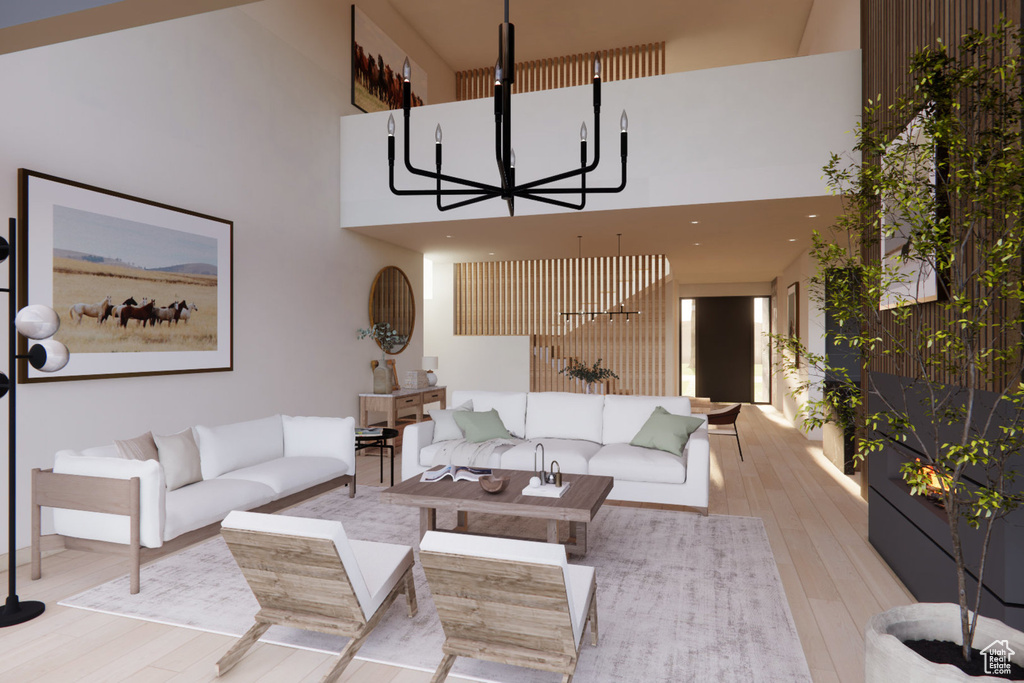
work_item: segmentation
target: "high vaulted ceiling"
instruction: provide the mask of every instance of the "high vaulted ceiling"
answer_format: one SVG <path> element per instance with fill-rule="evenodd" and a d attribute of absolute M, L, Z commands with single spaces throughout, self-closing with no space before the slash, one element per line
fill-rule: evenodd
<path fill-rule="evenodd" d="M 811 229 L 826 226 L 841 207 L 834 197 L 809 198 L 622 211 L 596 212 L 362 228 L 356 231 L 422 252 L 439 261 L 499 260 L 570 257 L 578 253 L 577 235 L 583 234 L 583 255 L 614 254 L 615 233 L 623 232 L 623 253 L 666 253 L 673 261 L 677 279 L 683 282 L 748 282 L 769 280 L 809 246 Z M 510 21 L 516 25 L 516 59 L 521 61 L 665 40 L 668 48 L 667 70 L 680 71 L 798 56 L 814 5 L 857 4 L 854 0 L 599 0 L 510 0 Z M 12 51 L 248 3 L 254 0 L 32 0 L 32 11 L 25 13 L 25 0 L 0 0 L 0 8 L 18 8 L 0 23 L 0 53 Z M 391 5 L 454 71 L 493 64 L 497 50 L 497 26 L 503 19 L 504 3 L 500 0 L 389 0 Z"/>
<path fill-rule="evenodd" d="M 688 283 L 761 282 L 772 279 L 810 246 L 811 232 L 829 225 L 842 206 L 836 197 L 815 197 L 714 205 L 666 207 L 643 210 L 592 212 L 355 228 L 358 232 L 411 248 L 441 262 L 575 257 L 581 235 L 584 256 L 615 254 L 615 233 L 623 232 L 622 253 L 664 253 L 670 257 L 677 281 Z M 617 0 L 510 0 L 510 20 L 516 27 L 516 60 L 522 61 L 665 40 L 668 50 L 667 67 L 670 72 L 797 57 L 815 0 L 631 0 L 628 4 Z M 503 0 L 391 0 L 392 5 L 454 70 L 489 66 L 496 60 L 498 26 L 503 19 Z M 824 164 L 828 150 L 821 151 Z"/>

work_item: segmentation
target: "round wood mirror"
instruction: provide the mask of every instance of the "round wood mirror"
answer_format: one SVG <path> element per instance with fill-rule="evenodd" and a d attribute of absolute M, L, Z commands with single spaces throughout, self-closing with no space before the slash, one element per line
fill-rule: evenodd
<path fill-rule="evenodd" d="M 398 267 L 388 266 L 378 272 L 372 286 L 369 303 L 369 314 L 371 326 L 381 323 L 389 323 L 394 330 L 404 338 L 404 342 L 389 352 L 394 355 L 401 353 L 407 346 L 413 332 L 415 320 L 415 302 L 412 287 L 405 273 Z"/>

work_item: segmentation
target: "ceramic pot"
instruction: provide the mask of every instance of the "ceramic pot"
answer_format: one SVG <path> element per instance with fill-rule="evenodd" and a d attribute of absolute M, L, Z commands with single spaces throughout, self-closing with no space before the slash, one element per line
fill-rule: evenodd
<path fill-rule="evenodd" d="M 391 373 L 385 364 L 379 364 L 373 371 L 373 394 L 391 394 Z"/>
<path fill-rule="evenodd" d="M 872 683 L 971 683 L 1005 681 L 1006 679 L 989 676 L 971 677 L 955 666 L 930 662 L 903 644 L 906 640 L 940 640 L 961 643 L 960 611 L 958 605 L 950 603 L 919 603 L 895 608 L 875 615 L 870 619 L 865 631 L 865 683 Z M 1009 627 L 995 619 L 979 616 L 973 646 L 983 651 L 996 641 L 1007 641 L 1008 648 L 1015 652 L 1010 660 L 1024 666 L 1024 633 Z"/>

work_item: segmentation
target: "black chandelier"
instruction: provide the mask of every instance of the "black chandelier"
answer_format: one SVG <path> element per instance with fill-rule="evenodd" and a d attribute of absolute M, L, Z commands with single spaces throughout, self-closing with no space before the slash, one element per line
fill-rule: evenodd
<path fill-rule="evenodd" d="M 410 159 L 411 66 L 406 58 L 403 68 L 404 159 L 407 170 L 412 174 L 433 179 L 436 183 L 434 189 L 406 190 L 396 188 L 394 180 L 395 146 L 395 124 L 393 115 L 388 118 L 388 157 L 390 190 L 397 195 L 432 195 L 436 197 L 437 208 L 442 211 L 458 208 L 493 198 L 503 198 L 507 203 L 510 217 L 514 215 L 514 202 L 517 197 L 577 210 L 585 208 L 587 194 L 621 192 L 626 186 L 627 137 L 628 118 L 623 110 L 620 120 L 621 183 L 615 187 L 587 187 L 586 176 L 597 168 L 600 156 L 601 63 L 595 56 L 593 81 L 594 133 L 594 153 L 592 162 L 587 163 L 587 130 L 585 122 L 580 130 L 580 168 L 517 185 L 515 177 L 515 154 L 511 144 L 511 87 L 515 80 L 514 47 L 514 25 L 509 22 L 509 2 L 504 0 L 504 21 L 499 28 L 499 54 L 495 69 L 494 104 L 495 126 L 495 156 L 501 184 L 495 185 L 442 174 L 442 131 L 439 123 L 435 132 L 435 173 L 414 167 Z M 545 187 L 549 184 L 579 176 L 580 187 Z M 556 199 L 549 195 L 568 195 L 579 194 L 579 203 Z M 441 202 L 444 196 L 466 196 L 470 198 L 445 205 Z M 442 188 L 442 182 L 457 184 L 461 188 Z"/>

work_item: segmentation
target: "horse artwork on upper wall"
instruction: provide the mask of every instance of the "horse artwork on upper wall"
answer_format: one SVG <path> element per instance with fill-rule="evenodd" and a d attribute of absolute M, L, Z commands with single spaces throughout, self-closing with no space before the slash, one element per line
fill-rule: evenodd
<path fill-rule="evenodd" d="M 353 4 L 351 20 L 352 28 L 352 104 L 364 112 L 372 112 L 399 109 L 402 105 L 402 69 L 407 53 L 391 40 L 381 29 Z M 412 107 L 426 104 L 427 82 L 426 72 L 410 59 L 412 74 L 411 82 L 416 84 L 412 97 Z"/>
<path fill-rule="evenodd" d="M 28 286 L 18 288 L 22 302 L 45 303 L 59 311 L 67 311 L 68 320 L 54 336 L 71 350 L 73 360 L 59 372 L 43 375 L 23 364 L 21 382 L 231 370 L 233 341 L 232 314 L 232 222 L 23 169 L 19 175 L 20 204 L 19 238 L 28 255 L 24 273 Z M 80 325 L 84 317 L 95 318 L 97 325 Z M 190 325 L 176 325 L 180 320 L 191 321 Z"/>

